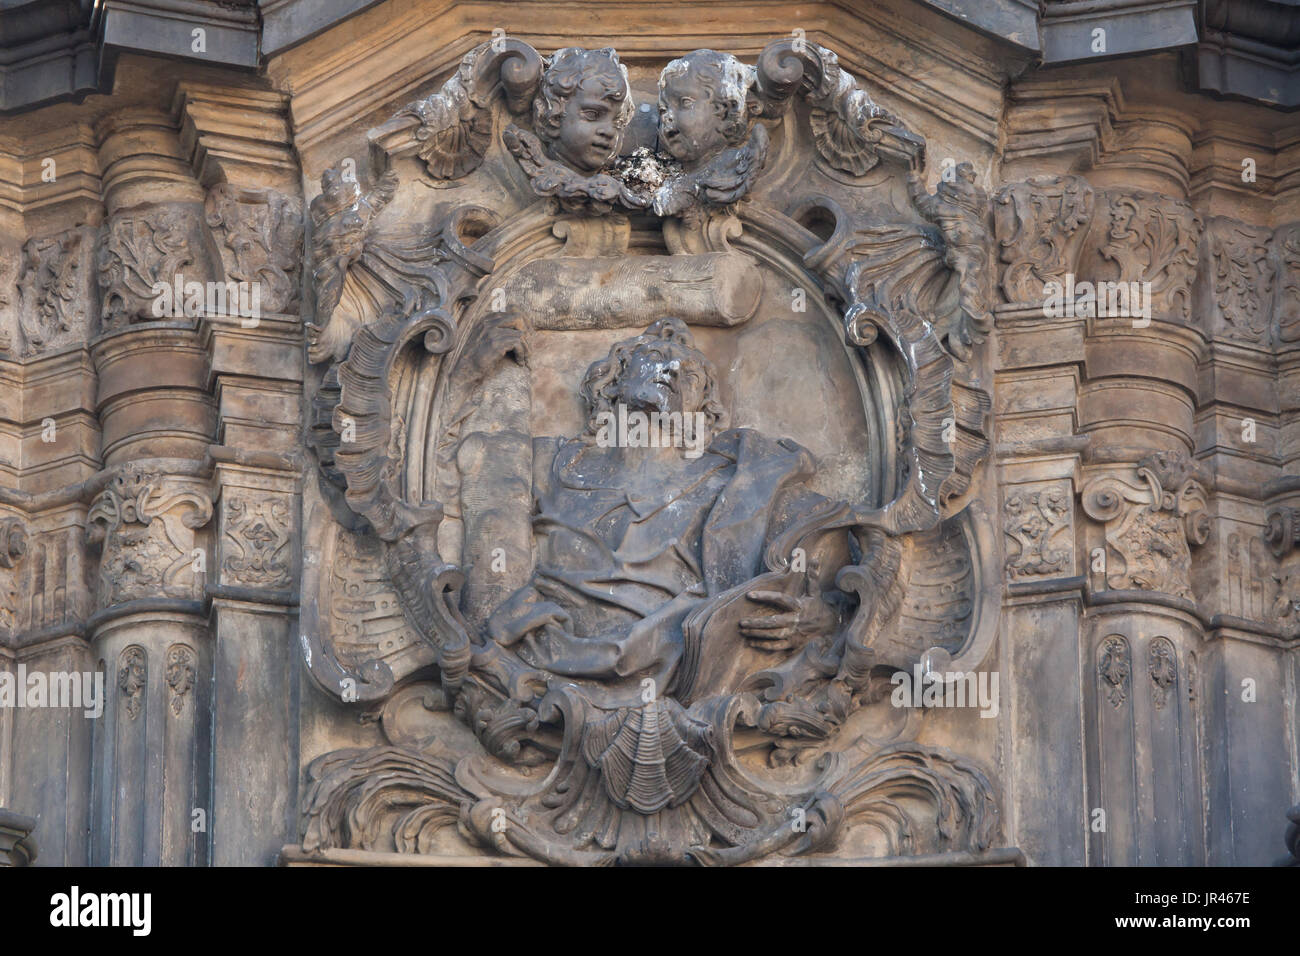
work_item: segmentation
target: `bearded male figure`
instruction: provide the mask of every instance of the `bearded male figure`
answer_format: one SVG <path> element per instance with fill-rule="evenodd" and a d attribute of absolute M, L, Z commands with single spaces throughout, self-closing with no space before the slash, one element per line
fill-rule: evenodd
<path fill-rule="evenodd" d="M 581 389 L 589 412 L 587 431 L 573 439 L 537 439 L 534 530 L 537 558 L 531 579 L 498 607 L 488 620 L 489 636 L 531 666 L 579 684 L 598 707 L 637 706 L 650 678 L 657 694 L 680 695 L 692 686 L 696 697 L 739 688 L 706 686 L 698 681 L 701 663 L 717 653 L 737 659 L 739 646 L 760 666 L 837 629 L 842 609 L 820 593 L 815 564 L 791 573 L 784 587 L 746 585 L 765 571 L 764 554 L 773 540 L 802 517 L 825 510 L 829 502 L 803 484 L 815 473 L 814 456 L 790 439 L 774 440 L 752 429 L 727 429 L 727 413 L 718 400 L 716 371 L 681 320 L 664 317 L 635 338 L 616 343 L 607 358 L 590 366 Z M 684 441 L 599 441 L 612 417 L 634 418 L 639 414 L 689 423 L 676 433 Z M 743 607 L 716 638 L 717 628 L 691 626 L 724 606 Z M 691 434 L 697 421 L 706 434 Z"/>

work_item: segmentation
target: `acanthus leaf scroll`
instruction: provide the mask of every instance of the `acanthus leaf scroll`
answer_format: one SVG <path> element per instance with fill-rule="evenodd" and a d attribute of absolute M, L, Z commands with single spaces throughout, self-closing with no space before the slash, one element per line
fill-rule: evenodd
<path fill-rule="evenodd" d="M 385 746 L 323 755 L 310 766 L 303 845 L 429 853 L 449 839 L 553 863 L 743 863 L 776 854 L 822 853 L 865 838 L 883 853 L 987 851 L 999 837 L 996 788 L 985 772 L 954 753 L 914 743 L 911 717 L 868 748 L 855 730 L 887 695 L 888 677 L 942 648 L 959 672 L 980 664 L 997 625 L 986 579 L 996 547 L 983 509 L 960 503 L 988 449 L 989 399 L 971 362 L 989 326 L 992 274 L 987 199 L 967 166 L 959 183 L 930 195 L 920 184 L 925 142 L 872 100 L 827 49 L 776 41 L 751 66 L 728 54 L 699 50 L 668 64 L 659 78 L 655 148 L 623 143 L 634 116 L 634 85 L 614 50 L 562 49 L 547 57 L 509 38 L 475 48 L 441 90 L 370 133 L 374 189 L 327 170 L 312 208 L 316 312 L 310 357 L 325 366 L 312 412 L 324 494 L 350 517 L 333 530 L 332 570 L 321 575 L 325 633 L 304 636 L 308 672 L 333 695 L 351 675 L 352 701 L 423 699 Z M 889 376 L 888 447 L 841 475 L 732 399 L 738 380 L 710 353 L 749 334 L 781 335 L 786 326 L 836 349 L 848 382 Z M 443 202 L 433 225 L 410 221 L 400 200 L 414 158 L 422 181 L 488 187 L 511 198 L 492 213 L 471 202 Z M 766 196 L 764 180 L 777 138 L 821 157 L 828 194 Z M 858 192 L 877 168 L 896 178 L 912 205 L 907 218 L 885 222 L 858 209 Z M 777 322 L 762 310 L 796 276 L 820 312 Z M 678 431 L 670 444 L 639 445 L 625 423 L 634 414 Z M 581 343 L 596 360 L 566 379 L 553 371 Z M 536 425 L 554 406 L 579 413 L 559 434 Z M 383 797 L 359 815 L 347 809 L 377 786 Z M 805 214 L 832 222 L 827 236 L 804 228 Z M 416 718 L 442 722 L 443 732 L 413 733 Z M 845 404 L 845 430 L 863 413 Z M 462 723 L 472 746 L 447 728 Z M 808 826 L 790 827 L 793 806 Z"/>

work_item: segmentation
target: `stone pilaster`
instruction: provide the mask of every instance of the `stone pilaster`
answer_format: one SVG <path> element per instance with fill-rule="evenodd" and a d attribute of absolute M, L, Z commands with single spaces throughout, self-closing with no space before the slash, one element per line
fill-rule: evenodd
<path fill-rule="evenodd" d="M 1090 203 L 1091 195 L 1068 180 L 1057 178 L 1007 186 L 994 199 L 994 217 L 1004 264 L 1000 291 L 1006 303 L 996 309 L 994 414 L 1004 562 L 1000 668 L 1009 687 L 1036 689 L 1008 695 L 1005 747 L 1007 752 L 1008 811 L 1018 844 L 1031 862 L 1048 865 L 1077 865 L 1085 862 L 1083 834 L 1087 819 L 1078 782 L 1083 777 L 1082 752 L 1054 746 L 1050 741 L 1077 736 L 1083 705 L 1078 672 L 1082 584 L 1076 554 L 1075 500 L 1080 456 L 1087 439 L 1077 436 L 1076 398 L 1084 356 L 1084 321 L 1073 316 L 1047 316 L 1041 295 L 1043 284 L 1062 272 L 1065 262 L 1040 262 L 1036 272 L 1023 254 L 1062 209 Z M 1041 208 L 1051 210 L 1041 219 L 1033 213 Z"/>

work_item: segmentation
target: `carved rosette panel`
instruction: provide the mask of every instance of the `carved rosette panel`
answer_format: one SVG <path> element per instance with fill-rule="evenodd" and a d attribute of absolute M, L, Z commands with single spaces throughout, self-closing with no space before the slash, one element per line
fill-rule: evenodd
<path fill-rule="evenodd" d="M 166 680 L 169 690 L 169 707 L 176 717 L 182 713 L 187 698 L 195 683 L 197 671 L 197 656 L 193 648 L 179 644 L 169 647 L 166 657 Z"/>
<path fill-rule="evenodd" d="M 101 292 L 101 324 L 106 331 L 118 329 L 134 322 L 175 318 L 173 314 L 160 314 L 160 288 L 164 285 L 173 290 L 191 282 L 208 283 L 214 274 L 207 257 L 200 206 L 184 203 L 167 203 L 118 212 L 110 218 L 101 230 L 97 259 L 98 282 Z M 173 293 L 169 300 L 174 314 L 184 312 L 184 295 L 178 304 Z"/>
<path fill-rule="evenodd" d="M 124 649 L 119 656 L 117 678 L 117 686 L 123 697 L 126 713 L 131 720 L 137 720 L 144 706 L 144 695 L 147 683 L 147 655 L 145 650 L 136 644 Z"/>
<path fill-rule="evenodd" d="M 986 195 L 966 165 L 932 195 L 924 187 L 925 143 L 815 44 L 778 39 L 750 66 L 732 55 L 698 50 L 665 66 L 658 82 L 658 137 L 617 157 L 619 134 L 631 123 L 633 89 L 615 51 L 565 48 L 545 57 L 514 39 L 481 45 L 441 89 L 370 132 L 372 186 L 330 169 L 312 206 L 310 360 L 324 365 L 311 423 L 325 493 L 337 517 L 322 552 L 320 634 L 302 634 L 306 668 L 321 688 L 349 702 L 391 700 L 399 681 L 430 677 L 390 746 L 321 755 L 309 768 L 303 845 L 433 853 L 449 822 L 482 850 L 558 863 L 743 863 L 776 853 L 815 853 L 874 827 L 883 853 L 985 851 L 1000 837 L 993 783 L 974 762 L 909 740 L 913 722 L 870 746 L 846 725 L 881 702 L 882 671 L 949 655 L 953 671 L 973 671 L 995 636 L 996 534 L 981 506 L 960 503 L 988 453 L 990 397 L 979 385 L 977 349 L 991 325 L 993 262 Z M 575 399 L 593 414 L 653 367 L 654 381 L 635 388 L 690 389 L 708 432 L 708 482 L 681 494 L 652 475 L 676 458 L 650 464 L 654 500 L 664 505 L 663 521 L 699 513 L 689 528 L 639 527 L 661 507 L 632 494 L 629 468 L 612 458 L 558 480 L 571 457 L 600 447 L 594 426 L 542 425 L 555 398 Z M 818 387 L 870 390 L 880 435 L 854 398 L 846 445 L 870 445 L 823 489 L 802 484 L 822 463 L 795 442 L 764 435 L 773 411 L 745 408 L 757 424 L 733 428 L 729 382 L 709 351 L 726 344 L 756 355 L 825 345 L 838 357 Z M 545 562 L 624 562 L 623 545 L 551 552 L 530 530 L 581 526 L 578 537 L 624 534 L 609 508 L 634 507 L 627 546 L 640 555 L 668 541 L 704 586 L 681 587 L 675 571 L 641 594 L 607 630 L 614 654 L 639 644 L 657 677 L 649 695 L 619 666 L 588 658 L 586 607 L 547 612 L 538 602 L 554 599 L 624 605 L 604 586 L 586 597 L 560 597 Z M 756 635 L 752 592 L 794 609 L 806 632 Z M 432 225 L 414 221 L 404 197 L 457 179 L 459 186 Z M 562 386 L 551 364 L 601 341 L 585 376 Z M 604 99 L 581 108 L 597 136 L 562 121 L 579 103 L 575 90 L 599 87 Z M 817 321 L 790 320 L 790 282 L 810 293 Z M 1033 562 L 1057 562 L 1056 528 L 1030 541 Z M 810 167 L 826 181 L 792 195 L 779 178 Z M 700 98 L 713 99 L 706 131 L 681 120 Z M 795 765 L 808 771 L 794 791 L 771 776 Z M 459 720 L 473 745 L 431 729 Z M 1061 495 L 1033 503 L 1050 526 Z M 911 202 L 905 215 L 882 222 L 887 205 Z M 775 159 L 767 145 L 777 130 L 786 154 Z M 741 727 L 764 743 L 735 747 Z M 492 196 L 492 210 L 456 198 Z"/>
<path fill-rule="evenodd" d="M 196 600 L 202 597 L 204 586 L 195 566 L 202 566 L 196 551 L 195 529 L 203 527 L 212 517 L 212 503 L 205 492 L 186 481 L 130 465 L 116 476 L 92 504 L 87 517 L 88 538 L 102 548 L 96 597 L 99 608 L 141 598 L 174 598 Z"/>
<path fill-rule="evenodd" d="M 1037 576 L 1069 575 L 1073 570 L 1074 549 L 1073 530 L 1073 497 L 1067 482 L 1043 486 L 1016 487 L 1007 493 L 1003 506 L 1003 531 L 1007 541 L 1006 573 L 1011 580 Z"/>
<path fill-rule="evenodd" d="M 1104 640 L 1099 648 L 1097 669 L 1102 692 L 1111 706 L 1118 709 L 1128 700 L 1132 677 L 1132 665 L 1129 642 L 1119 635 L 1111 635 Z"/>
<path fill-rule="evenodd" d="M 1107 588 L 1157 591 L 1194 601 L 1190 580 L 1191 558 L 1190 547 L 1205 543 L 1209 533 L 1206 490 L 1201 470 L 1182 453 L 1161 452 L 1143 459 L 1135 468 L 1136 474 L 1098 476 L 1085 483 L 1081 491 L 1083 509 L 1089 517 L 1103 524 L 1106 549 L 1104 578 Z"/>
<path fill-rule="evenodd" d="M 221 536 L 221 584 L 270 589 L 288 588 L 293 578 L 293 551 L 292 542 L 294 531 L 292 500 L 289 496 L 271 493 L 227 490 L 222 499 Z"/>
<path fill-rule="evenodd" d="M 1111 267 L 1112 275 L 1102 275 L 1106 281 L 1150 283 L 1149 302 L 1153 317 L 1166 318 L 1186 323 L 1190 321 L 1192 308 L 1192 289 L 1198 268 L 1198 247 L 1203 227 L 1201 220 L 1185 202 L 1142 192 L 1105 194 L 1109 207 L 1109 223 L 1099 254 Z"/>
<path fill-rule="evenodd" d="M 31 239 L 23 246 L 21 267 L 18 277 L 19 309 L 19 327 L 22 337 L 21 354 L 30 357 L 66 344 L 84 342 L 88 333 L 88 317 L 91 298 L 92 238 L 84 228 L 76 228 L 48 237 Z"/>
<path fill-rule="evenodd" d="M 1274 296 L 1275 268 L 1271 251 L 1271 231 L 1223 217 L 1213 217 L 1206 227 L 1203 276 L 1207 297 L 1205 312 L 1208 321 L 1207 334 L 1247 344 L 1264 345 L 1269 344 Z"/>
<path fill-rule="evenodd" d="M 1082 249 L 1094 216 L 1095 192 L 1085 180 L 1074 176 L 1039 176 L 1003 187 L 997 194 L 993 203 L 995 234 L 1003 267 L 1001 286 L 1007 302 L 1014 303 L 1038 303 L 1043 301 L 1045 283 L 1065 284 L 1065 274 L 1076 272 Z"/>
<path fill-rule="evenodd" d="M 298 201 L 269 188 L 238 187 L 223 183 L 210 189 L 205 204 L 205 217 L 220 251 L 227 280 L 257 285 L 257 306 L 263 313 L 286 313 L 297 309 L 303 240 L 302 208 Z"/>

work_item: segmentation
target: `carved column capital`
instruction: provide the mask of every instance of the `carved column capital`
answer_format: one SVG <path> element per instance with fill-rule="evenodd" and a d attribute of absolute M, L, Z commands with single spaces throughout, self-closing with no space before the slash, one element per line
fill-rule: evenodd
<path fill-rule="evenodd" d="M 102 546 L 96 604 L 102 608 L 130 600 L 149 598 L 201 599 L 203 592 L 202 578 L 196 572 L 202 568 L 202 553 L 196 547 L 195 529 L 203 527 L 212 517 L 213 505 L 205 490 L 192 479 L 177 478 L 131 464 L 125 467 L 93 502 L 87 517 L 88 540 Z"/>
<path fill-rule="evenodd" d="M 1206 478 L 1199 466 L 1180 451 L 1152 453 L 1126 471 L 1113 471 L 1090 478 L 1081 489 L 1081 504 L 1086 515 L 1104 526 L 1105 553 L 1103 579 L 1107 588 L 1151 590 L 1193 601 L 1190 549 L 1206 542 L 1210 529 L 1207 503 Z"/>

